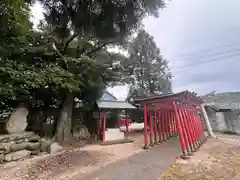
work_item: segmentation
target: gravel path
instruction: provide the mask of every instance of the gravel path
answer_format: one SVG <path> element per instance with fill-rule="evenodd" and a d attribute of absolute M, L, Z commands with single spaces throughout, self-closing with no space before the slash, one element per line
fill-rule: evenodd
<path fill-rule="evenodd" d="M 159 175 L 164 172 L 170 164 L 174 163 L 176 159 L 180 154 L 179 144 L 177 139 L 172 139 L 162 144 L 157 145 L 147 150 L 131 156 L 129 158 L 121 160 L 115 163 L 110 164 L 91 174 L 74 178 L 74 180 L 121 180 L 125 179 L 130 180 L 156 180 Z"/>

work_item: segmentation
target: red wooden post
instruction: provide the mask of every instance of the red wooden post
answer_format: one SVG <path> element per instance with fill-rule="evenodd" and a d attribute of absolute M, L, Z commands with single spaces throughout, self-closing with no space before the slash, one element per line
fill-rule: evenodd
<path fill-rule="evenodd" d="M 204 137 L 204 132 L 202 126 L 201 120 L 196 111 L 196 119 L 198 123 L 199 129 L 199 138 L 201 142 L 202 143 L 203 143 L 205 138 Z"/>
<path fill-rule="evenodd" d="M 196 122 L 192 113 L 193 112 L 189 112 L 190 118 L 191 116 L 191 121 L 194 132 L 194 136 L 196 147 L 197 148 L 199 148 L 200 143 L 199 143 L 198 139 L 198 135 Z"/>
<path fill-rule="evenodd" d="M 200 143 L 201 144 L 202 144 L 201 137 L 200 127 L 199 122 L 196 118 L 196 117 L 195 115 L 195 119 L 197 126 L 198 136 L 198 140 Z"/>
<path fill-rule="evenodd" d="M 162 132 L 161 125 L 161 119 L 160 121 L 161 117 L 160 110 L 158 112 L 158 131 L 159 139 L 159 143 L 163 142 L 162 141 L 161 132 Z"/>
<path fill-rule="evenodd" d="M 97 121 L 97 141 L 100 137 L 100 123 L 101 117 L 101 113 L 99 111 L 99 117 Z"/>
<path fill-rule="evenodd" d="M 198 124 L 199 132 L 199 139 L 201 142 L 202 144 L 203 141 L 202 136 L 201 123 L 197 117 L 196 118 Z"/>
<path fill-rule="evenodd" d="M 172 133 L 171 124 L 171 113 L 169 109 L 168 114 L 168 127 L 169 131 L 168 129 L 169 133 L 169 139 L 171 136 L 171 131 Z"/>
<path fill-rule="evenodd" d="M 175 125 L 177 133 L 177 136 L 179 136 L 177 127 L 177 123 L 176 116 L 175 117 Z"/>
<path fill-rule="evenodd" d="M 174 111 L 172 115 L 173 116 L 174 130 L 174 136 L 177 136 L 178 134 L 176 122 L 176 118 L 174 114 Z"/>
<path fill-rule="evenodd" d="M 171 136 L 171 117 L 169 109 L 168 112 L 168 119 L 167 117 L 168 121 L 167 120 L 168 127 L 167 125 L 168 129 L 168 138 L 172 137 Z"/>
<path fill-rule="evenodd" d="M 173 122 L 172 113 L 173 112 L 169 111 L 169 115 L 170 127 L 170 137 L 174 136 L 173 135 Z"/>
<path fill-rule="evenodd" d="M 189 112 L 187 112 L 189 117 L 190 121 L 189 121 L 192 128 L 193 134 L 194 143 L 195 143 L 197 149 L 198 144 L 197 141 L 196 129 L 195 124 L 193 118 L 191 114 L 191 112 L 187 111 Z"/>
<path fill-rule="evenodd" d="M 173 126 L 173 135 L 176 136 L 177 136 L 177 132 L 176 123 L 174 112 L 172 112 Z"/>
<path fill-rule="evenodd" d="M 200 139 L 200 129 L 198 121 L 196 118 L 196 115 L 194 111 L 193 114 L 194 120 L 196 124 L 197 134 L 197 139 L 200 143 L 201 144 L 202 143 Z"/>
<path fill-rule="evenodd" d="M 196 151 L 195 150 L 194 140 L 193 133 L 193 129 L 191 125 L 191 122 L 189 121 L 191 121 L 187 113 L 187 112 L 186 108 L 183 112 L 184 115 L 186 119 L 186 124 L 188 128 L 189 132 L 191 148 L 192 152 Z"/>
<path fill-rule="evenodd" d="M 186 122 L 185 122 L 186 120 L 183 115 L 182 113 L 182 109 L 179 109 L 179 118 L 181 122 L 183 134 L 186 145 L 186 148 L 189 156 L 190 154 L 191 156 L 191 152 L 189 138 L 189 134 L 186 126 Z"/>
<path fill-rule="evenodd" d="M 170 111 L 170 115 L 171 129 L 171 137 L 175 136 L 174 135 L 174 122 L 173 113 L 174 112 Z"/>
<path fill-rule="evenodd" d="M 174 119 L 174 115 L 172 111 L 171 110 L 171 114 L 172 128 L 172 136 L 174 137 L 175 136 L 175 132 Z"/>
<path fill-rule="evenodd" d="M 172 137 L 172 120 L 171 111 L 169 109 L 169 137 Z"/>
<path fill-rule="evenodd" d="M 187 120 L 187 125 L 189 130 L 190 136 L 192 147 L 192 152 L 194 152 L 196 148 L 194 136 L 194 133 L 193 128 L 191 124 L 191 118 L 190 118 L 187 110 L 185 108 L 184 113 L 184 114 Z"/>
<path fill-rule="evenodd" d="M 105 142 L 106 134 L 106 112 L 104 112 L 103 119 L 103 129 L 102 142 L 103 144 Z"/>
<path fill-rule="evenodd" d="M 179 137 L 180 141 L 181 149 L 182 149 L 183 157 L 186 157 L 187 155 L 186 146 L 183 133 L 182 130 L 181 123 L 179 118 L 178 111 L 176 105 L 176 104 L 173 100 L 172 104 L 176 119 L 176 121 L 178 132 Z"/>
<path fill-rule="evenodd" d="M 161 119 L 161 123 L 162 137 L 163 139 L 161 140 L 166 141 L 165 130 L 165 111 L 163 108 L 161 115 L 162 113 Z"/>
<path fill-rule="evenodd" d="M 126 122 L 125 121 L 126 127 L 126 137 L 128 140 L 129 127 L 129 120 L 125 120 Z"/>
<path fill-rule="evenodd" d="M 165 116 L 165 121 L 166 123 L 165 122 L 166 132 L 166 138 L 169 139 L 169 111 L 167 110 L 164 112 L 166 113 Z"/>
<path fill-rule="evenodd" d="M 198 113 L 197 116 L 197 117 L 199 121 L 201 134 L 201 139 L 204 143 L 206 140 L 206 139 L 204 131 L 204 126 L 200 116 L 199 115 Z"/>
<path fill-rule="evenodd" d="M 193 142 L 191 134 L 191 127 L 189 125 L 189 121 L 185 113 L 185 111 L 183 108 L 181 111 L 183 119 L 184 119 L 184 125 L 186 130 L 187 138 L 187 139 L 189 143 L 189 149 L 190 147 L 189 152 L 193 152 L 194 150 L 193 146 Z"/>
<path fill-rule="evenodd" d="M 148 105 L 144 104 L 144 149 L 147 149 L 148 148 L 148 144 L 147 133 L 148 135 L 147 130 L 147 106 Z"/>
<path fill-rule="evenodd" d="M 157 140 L 157 121 L 156 123 L 157 119 L 157 113 L 155 109 L 154 112 L 154 130 L 153 128 L 154 132 L 154 143 L 157 144 L 158 143 Z"/>
<path fill-rule="evenodd" d="M 150 133 L 150 146 L 151 146 L 155 145 L 153 143 L 153 132 L 152 119 L 152 111 L 150 111 L 149 114 L 149 119 Z"/>

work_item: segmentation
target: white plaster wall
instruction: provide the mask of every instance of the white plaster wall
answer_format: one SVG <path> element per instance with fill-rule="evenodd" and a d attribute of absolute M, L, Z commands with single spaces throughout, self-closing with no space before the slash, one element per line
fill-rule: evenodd
<path fill-rule="evenodd" d="M 113 129 L 107 129 L 106 132 L 105 136 L 106 134 L 105 139 L 106 141 L 121 140 L 125 138 L 124 133 L 125 132 L 120 132 L 119 128 L 115 129 L 115 128 Z"/>

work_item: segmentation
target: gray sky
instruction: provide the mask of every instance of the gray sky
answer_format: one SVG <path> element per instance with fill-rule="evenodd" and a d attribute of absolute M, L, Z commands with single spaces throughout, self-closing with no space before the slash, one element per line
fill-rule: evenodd
<path fill-rule="evenodd" d="M 219 91 L 235 91 L 240 90 L 240 83 L 238 83 L 238 78 L 240 67 L 240 46 L 239 48 L 240 42 L 240 0 L 204 0 L 198 1 L 194 0 L 173 0 L 168 4 L 167 8 L 160 12 L 160 17 L 157 19 L 151 18 L 147 18 L 144 22 L 146 30 L 152 35 L 154 36 L 157 43 L 161 50 L 164 57 L 169 60 L 171 69 L 174 77 L 173 82 L 173 90 L 178 91 L 186 89 L 192 90 L 198 93 L 203 94 L 213 90 Z"/>
<path fill-rule="evenodd" d="M 172 0 L 165 9 L 161 10 L 159 19 L 149 17 L 144 20 L 145 29 L 154 36 L 157 44 L 161 50 L 163 57 L 169 60 L 171 70 L 173 74 L 173 89 L 175 92 L 187 89 L 202 94 L 215 90 L 219 92 L 228 91 L 236 91 L 240 90 L 240 83 L 238 83 L 238 78 L 240 67 L 240 17 L 240 0 L 203 0 L 199 1 L 195 0 Z M 127 87 L 122 86 L 108 89 L 119 99 L 124 99 L 127 93 Z M 36 23 L 42 18 L 41 9 L 38 5 L 33 8 L 34 22 Z"/>

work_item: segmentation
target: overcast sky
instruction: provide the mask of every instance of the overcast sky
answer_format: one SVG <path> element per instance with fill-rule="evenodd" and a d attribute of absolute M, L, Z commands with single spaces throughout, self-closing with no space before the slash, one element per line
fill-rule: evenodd
<path fill-rule="evenodd" d="M 195 0 L 173 0 L 167 4 L 167 8 L 160 11 L 160 18 L 155 18 L 149 17 L 144 20 L 145 29 L 154 37 L 156 42 L 160 49 L 164 58 L 168 59 L 173 76 L 173 90 L 175 92 L 187 89 L 202 94 L 215 90 L 218 92 L 231 91 L 236 91 L 240 90 L 240 84 L 238 80 L 240 77 L 240 35 L 240 0 L 203 0 L 199 1 Z M 120 99 L 124 99 L 127 93 L 127 87 L 121 87 L 109 88 L 110 92 Z M 42 19 L 41 9 L 38 5 L 33 8 L 34 22 L 37 23 L 39 19 Z"/>

